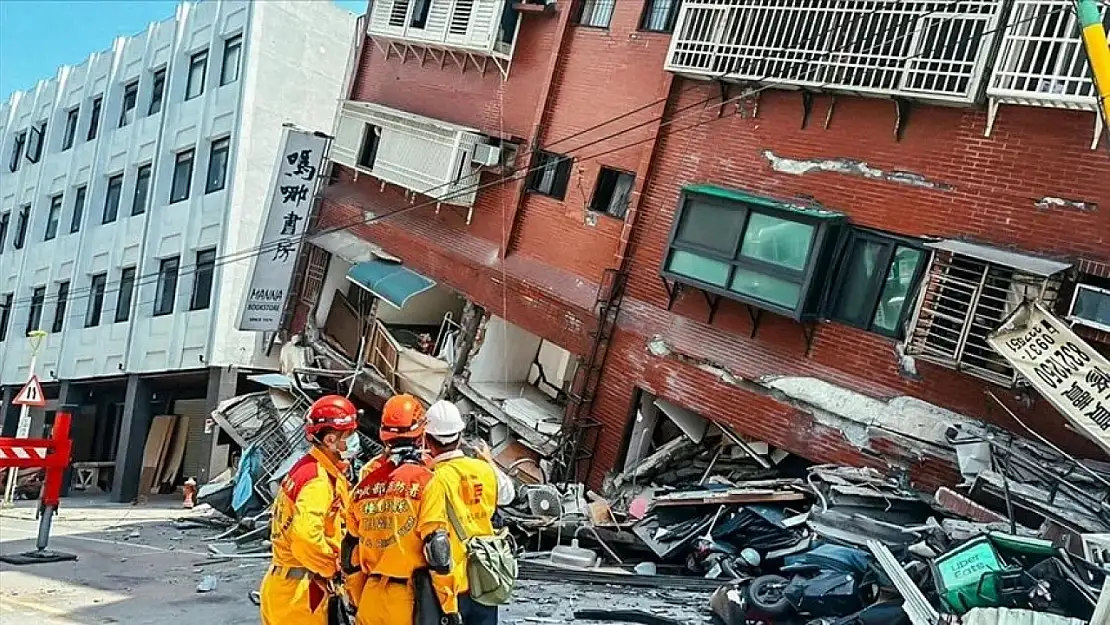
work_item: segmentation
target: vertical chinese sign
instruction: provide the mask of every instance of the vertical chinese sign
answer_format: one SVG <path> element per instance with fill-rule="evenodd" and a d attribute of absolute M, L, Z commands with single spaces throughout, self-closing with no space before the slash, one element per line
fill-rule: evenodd
<path fill-rule="evenodd" d="M 308 223 L 317 185 L 318 174 L 322 166 L 329 139 L 324 135 L 287 126 L 284 131 L 276 166 L 269 193 L 267 211 L 264 218 L 260 247 L 255 259 L 238 329 L 242 331 L 279 331 L 301 243 Z"/>
<path fill-rule="evenodd" d="M 1026 302 L 1015 311 L 988 340 L 991 346 L 1009 362 L 1019 373 L 1066 417 L 1068 422 L 1110 454 L 1110 362 L 1071 330 L 1068 325 L 1043 308 L 1041 304 Z"/>

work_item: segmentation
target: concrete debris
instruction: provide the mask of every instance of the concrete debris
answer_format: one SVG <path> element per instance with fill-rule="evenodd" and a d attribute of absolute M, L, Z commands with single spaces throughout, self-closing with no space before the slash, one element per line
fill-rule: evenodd
<path fill-rule="evenodd" d="M 818 172 L 828 172 L 884 181 L 904 185 L 940 191 L 951 191 L 955 188 L 948 184 L 932 180 L 919 173 L 896 170 L 885 171 L 862 161 L 846 158 L 812 159 L 794 159 L 777 155 L 768 149 L 761 153 L 775 171 L 798 176 Z"/>
<path fill-rule="evenodd" d="M 215 590 L 218 585 L 218 578 L 214 575 L 206 575 L 198 585 L 196 589 L 196 593 L 207 593 Z"/>

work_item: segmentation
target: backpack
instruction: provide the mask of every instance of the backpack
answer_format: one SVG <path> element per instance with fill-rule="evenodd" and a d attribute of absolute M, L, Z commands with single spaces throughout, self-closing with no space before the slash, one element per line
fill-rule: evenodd
<path fill-rule="evenodd" d="M 518 566 L 515 556 L 516 544 L 507 529 L 496 530 L 493 535 L 470 537 L 464 530 L 449 496 L 446 501 L 448 518 L 466 551 L 466 570 L 469 583 L 469 593 L 472 600 L 479 604 L 487 606 L 498 606 L 509 602 L 518 577 Z"/>

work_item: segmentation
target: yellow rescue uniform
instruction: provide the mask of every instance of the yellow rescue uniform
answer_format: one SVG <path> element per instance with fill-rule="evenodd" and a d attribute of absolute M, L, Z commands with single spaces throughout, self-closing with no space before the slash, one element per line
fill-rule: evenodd
<path fill-rule="evenodd" d="M 313 624 L 327 625 L 327 582 L 338 573 L 340 542 L 344 533 L 344 515 L 350 495 L 348 482 L 342 471 L 321 451 L 314 448 L 291 469 L 284 479 L 274 503 L 271 532 L 272 563 L 263 579 L 260 592 L 261 621 L 263 625 Z"/>
<path fill-rule="evenodd" d="M 425 489 L 425 510 L 430 518 L 446 518 L 447 501 L 451 504 L 460 524 L 468 537 L 494 535 L 492 519 L 497 507 L 498 493 L 497 474 L 489 462 L 465 456 L 460 450 L 438 455 L 433 461 L 434 476 Z M 453 587 L 460 596 L 469 590 L 466 562 L 466 550 L 454 527 L 448 523 L 451 546 Z"/>
<path fill-rule="evenodd" d="M 355 489 L 347 519 L 348 531 L 359 539 L 358 559 L 366 580 L 361 596 L 356 620 L 358 625 L 409 625 L 413 623 L 414 600 L 412 580 L 415 571 L 426 567 L 423 546 L 425 536 L 438 529 L 446 529 L 447 518 L 429 519 L 424 512 L 424 489 L 433 475 L 425 463 L 409 462 L 395 464 L 388 459 L 370 465 Z M 456 592 L 453 586 L 453 577 L 432 575 L 433 583 L 445 611 L 457 613 Z"/>

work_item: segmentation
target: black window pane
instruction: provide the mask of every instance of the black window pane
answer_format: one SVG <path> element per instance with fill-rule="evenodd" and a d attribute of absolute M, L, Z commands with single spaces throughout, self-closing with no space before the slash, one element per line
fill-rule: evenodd
<path fill-rule="evenodd" d="M 199 96 L 203 93 L 206 79 L 206 69 L 208 57 L 207 51 L 203 51 L 191 56 L 189 65 L 186 88 L 185 100 L 189 100 Z"/>
<path fill-rule="evenodd" d="M 152 94 L 150 104 L 148 108 L 148 115 L 154 115 L 161 111 L 165 87 L 165 69 L 155 72 L 152 83 Z"/>
<path fill-rule="evenodd" d="M 702 201 L 691 197 L 685 204 L 674 239 L 676 243 L 696 246 L 730 258 L 734 253 L 744 225 L 745 211 L 737 208 Z"/>
<path fill-rule="evenodd" d="M 54 317 L 51 331 L 55 333 L 60 332 L 63 330 L 67 304 L 68 302 L 69 282 L 61 282 L 58 286 Z"/>
<path fill-rule="evenodd" d="M 895 334 L 899 332 L 921 267 L 925 259 L 924 251 L 915 248 L 899 246 L 896 250 L 882 286 L 873 320 L 873 326 L 876 330 L 891 334 Z"/>
<path fill-rule="evenodd" d="M 634 180 L 634 175 L 628 173 L 602 167 L 599 173 L 593 197 L 591 201 L 591 210 L 604 213 L 622 220 L 626 216 Z"/>
<path fill-rule="evenodd" d="M 46 293 L 46 287 L 40 287 L 34 289 L 32 296 L 25 334 L 29 334 L 32 332 L 40 329 L 43 309 Z"/>
<path fill-rule="evenodd" d="M 13 302 L 13 293 L 4 294 L 0 303 L 0 341 L 6 340 L 11 317 Z"/>
<path fill-rule="evenodd" d="M 239 76 L 240 69 L 242 42 L 242 37 L 237 35 L 225 41 L 220 84 L 220 86 L 229 84 L 237 80 Z"/>
<path fill-rule="evenodd" d="M 832 314 L 834 318 L 848 324 L 863 327 L 868 325 L 874 304 L 874 292 L 880 276 L 885 269 L 879 266 L 884 246 L 876 241 L 860 238 L 856 238 L 847 253 L 844 268 L 839 279 L 838 289 Z"/>
<path fill-rule="evenodd" d="M 71 148 L 74 144 L 79 118 L 79 108 L 74 108 L 68 112 L 64 131 L 61 149 L 64 151 Z"/>
<path fill-rule="evenodd" d="M 13 141 L 13 146 L 9 162 L 9 169 L 12 173 L 18 171 L 23 155 L 23 153 L 27 139 L 27 134 L 25 130 L 15 135 Z"/>
<path fill-rule="evenodd" d="M 226 186 L 226 176 L 227 170 L 230 140 L 227 137 L 213 142 L 210 153 L 206 184 L 206 193 L 209 193 L 221 190 Z"/>
<path fill-rule="evenodd" d="M 648 0 L 645 4 L 644 12 L 641 23 L 641 29 L 656 32 L 669 32 L 673 30 L 678 11 L 680 0 Z"/>
<path fill-rule="evenodd" d="M 532 170 L 529 175 L 528 186 L 529 190 L 561 200 L 564 198 L 569 180 L 573 159 L 561 155 L 544 152 L 537 152 Z"/>
<path fill-rule="evenodd" d="M 123 322 L 128 320 L 130 312 L 132 299 L 135 285 L 135 276 L 136 272 L 135 268 L 125 268 L 121 273 L 117 302 L 114 320 L 116 322 Z"/>
<path fill-rule="evenodd" d="M 120 118 L 118 123 L 119 127 L 124 127 L 130 124 L 135 119 L 135 111 L 137 104 L 138 86 L 138 82 L 136 81 L 125 86 L 122 100 Z"/>
<path fill-rule="evenodd" d="M 92 104 L 89 127 L 87 135 L 87 140 L 94 140 L 98 133 L 102 103 L 102 98 L 98 97 L 93 100 Z"/>
<path fill-rule="evenodd" d="M 145 211 L 148 197 L 152 171 L 151 165 L 144 165 L 139 168 L 137 173 L 135 190 L 131 213 L 133 215 L 140 215 Z"/>
<path fill-rule="evenodd" d="M 47 123 L 44 121 L 32 127 L 28 136 L 26 152 L 26 156 L 27 160 L 33 163 L 38 163 L 41 159 L 47 127 Z"/>
<path fill-rule="evenodd" d="M 203 310 L 209 308 L 211 301 L 216 255 L 215 249 L 202 251 L 197 253 L 193 289 L 190 304 L 190 310 Z"/>
<path fill-rule="evenodd" d="M 174 309 L 178 276 L 179 259 L 175 257 L 161 260 L 154 306 L 154 316 L 171 314 Z"/>
<path fill-rule="evenodd" d="M 171 187 L 170 203 L 182 201 L 189 198 L 193 168 L 193 150 L 188 150 L 177 155 L 176 157 Z"/>
<path fill-rule="evenodd" d="M 585 26 L 604 28 L 608 28 L 612 15 L 616 0 L 581 0 L 578 6 L 578 23 Z"/>
<path fill-rule="evenodd" d="M 63 195 L 55 195 L 51 200 L 48 214 L 44 240 L 48 241 L 54 239 L 57 235 L 59 223 L 63 206 Z"/>
<path fill-rule="evenodd" d="M 76 189 L 73 213 L 71 219 L 70 232 L 74 233 L 79 232 L 83 218 L 83 214 L 87 191 L 87 187 L 83 186 Z"/>
<path fill-rule="evenodd" d="M 5 245 L 6 245 L 11 216 L 10 212 L 7 212 L 0 216 L 0 254 L 2 254 Z"/>
<path fill-rule="evenodd" d="M 25 243 L 29 220 L 30 212 L 30 205 L 25 205 L 20 211 L 17 218 L 17 222 L 15 236 L 13 243 L 13 249 L 22 249 Z"/>
<path fill-rule="evenodd" d="M 104 209 L 102 219 L 103 224 L 114 222 L 117 218 L 123 182 L 123 175 L 116 175 L 109 179 L 106 192 Z"/>
<path fill-rule="evenodd" d="M 381 128 L 367 123 L 364 128 L 363 142 L 360 149 L 358 160 L 359 166 L 372 171 L 375 163 L 381 135 Z"/>
<path fill-rule="evenodd" d="M 99 274 L 92 277 L 85 323 L 85 328 L 94 327 L 100 324 L 105 295 L 107 279 L 107 274 Z"/>

